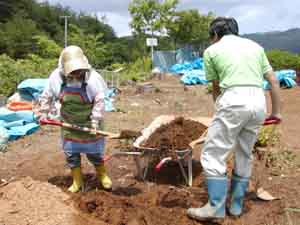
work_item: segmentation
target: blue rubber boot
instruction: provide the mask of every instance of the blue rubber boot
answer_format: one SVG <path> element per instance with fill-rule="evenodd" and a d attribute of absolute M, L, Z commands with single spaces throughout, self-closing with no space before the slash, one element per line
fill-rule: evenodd
<path fill-rule="evenodd" d="M 231 197 L 229 213 L 234 216 L 240 216 L 242 212 L 244 199 L 245 195 L 247 191 L 249 182 L 249 178 L 246 178 L 235 175 L 232 176 L 231 185 Z"/>
<path fill-rule="evenodd" d="M 187 212 L 188 216 L 197 220 L 219 219 L 221 218 L 221 219 L 225 217 L 225 205 L 227 193 L 227 179 L 226 175 L 221 177 L 207 177 L 207 184 L 209 199 L 208 203 L 204 206 L 200 208 L 189 208 Z"/>

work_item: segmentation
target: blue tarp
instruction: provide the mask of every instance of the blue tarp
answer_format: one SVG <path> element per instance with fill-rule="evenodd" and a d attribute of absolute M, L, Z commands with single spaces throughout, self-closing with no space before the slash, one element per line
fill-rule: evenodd
<path fill-rule="evenodd" d="M 296 86 L 296 82 L 294 80 L 296 77 L 296 71 L 294 70 L 280 70 L 275 72 L 276 77 L 280 84 L 280 87 L 285 88 L 291 88 L 295 86 Z M 269 90 L 270 89 L 270 85 L 268 81 L 264 80 L 263 87 L 265 90 Z"/>

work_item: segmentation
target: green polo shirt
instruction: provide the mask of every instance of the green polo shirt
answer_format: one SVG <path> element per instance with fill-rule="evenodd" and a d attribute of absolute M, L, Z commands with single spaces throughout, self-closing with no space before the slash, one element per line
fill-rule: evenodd
<path fill-rule="evenodd" d="M 207 80 L 210 81 L 215 80 L 219 80 L 221 89 L 237 86 L 255 86 L 262 87 L 264 76 L 268 71 L 273 70 L 266 56 L 263 48 L 251 40 L 234 35 L 225 35 L 217 42 L 206 49 L 204 53 L 204 66 Z"/>

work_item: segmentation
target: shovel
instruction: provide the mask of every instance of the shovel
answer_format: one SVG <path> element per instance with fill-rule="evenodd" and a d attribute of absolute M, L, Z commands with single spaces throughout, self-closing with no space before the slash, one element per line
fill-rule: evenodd
<path fill-rule="evenodd" d="M 129 130 L 123 130 L 119 133 L 113 133 L 105 131 L 100 130 L 96 130 L 96 132 L 94 129 L 86 127 L 83 127 L 76 125 L 64 122 L 57 120 L 47 119 L 43 119 L 39 121 L 40 125 L 51 125 L 69 128 L 75 130 L 77 130 L 85 132 L 94 132 L 99 135 L 113 139 L 125 139 L 134 138 L 140 136 L 141 134 L 140 132 Z"/>

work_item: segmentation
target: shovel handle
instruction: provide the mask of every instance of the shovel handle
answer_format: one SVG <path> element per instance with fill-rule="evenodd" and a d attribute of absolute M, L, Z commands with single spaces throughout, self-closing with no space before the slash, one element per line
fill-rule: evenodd
<path fill-rule="evenodd" d="M 92 132 L 93 130 L 93 129 L 86 127 L 82 127 L 75 125 L 71 124 L 56 120 L 47 119 L 43 119 L 38 122 L 42 125 L 51 125 L 64 127 L 85 132 Z M 110 138 L 115 138 L 119 136 L 119 134 L 112 133 L 100 130 L 96 130 L 96 134 L 103 135 L 101 136 L 106 136 Z"/>
<path fill-rule="evenodd" d="M 40 125 L 50 125 L 59 126 L 63 126 L 63 122 L 58 120 L 45 119 L 41 119 L 39 122 Z"/>

